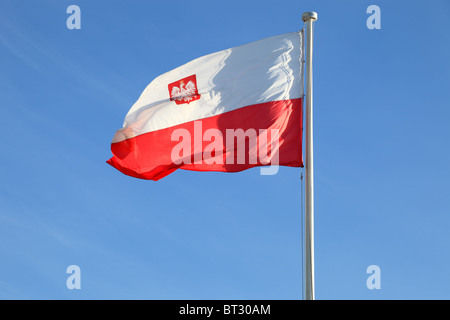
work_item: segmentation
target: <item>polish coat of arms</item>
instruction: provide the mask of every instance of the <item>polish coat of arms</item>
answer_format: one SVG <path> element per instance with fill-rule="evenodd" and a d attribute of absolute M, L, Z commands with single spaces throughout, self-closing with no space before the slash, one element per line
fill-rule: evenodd
<path fill-rule="evenodd" d="M 195 74 L 169 84 L 168 87 L 170 96 L 170 100 L 175 102 L 178 105 L 186 103 L 188 104 L 191 102 L 198 100 L 202 96 L 198 92 L 196 76 Z"/>

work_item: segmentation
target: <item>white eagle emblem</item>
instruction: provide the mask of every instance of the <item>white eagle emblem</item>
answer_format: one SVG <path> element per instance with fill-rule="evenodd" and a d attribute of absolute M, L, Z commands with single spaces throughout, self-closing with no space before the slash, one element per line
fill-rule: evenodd
<path fill-rule="evenodd" d="M 175 86 L 172 89 L 171 95 L 173 99 L 179 100 L 183 100 L 185 102 L 189 102 L 193 100 L 196 93 L 197 88 L 195 84 L 191 81 L 190 81 L 185 85 L 185 87 L 183 82 L 181 82 L 179 87 Z"/>
<path fill-rule="evenodd" d="M 189 103 L 196 100 L 200 99 L 200 93 L 199 95 L 196 83 L 196 75 L 190 76 L 170 84 L 169 85 L 170 100 L 174 101 L 178 104 Z"/>

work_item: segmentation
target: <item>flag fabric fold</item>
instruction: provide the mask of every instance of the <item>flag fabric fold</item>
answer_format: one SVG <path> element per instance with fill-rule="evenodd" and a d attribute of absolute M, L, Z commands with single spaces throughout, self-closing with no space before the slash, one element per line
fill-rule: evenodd
<path fill-rule="evenodd" d="M 127 114 L 122 128 L 117 131 L 111 144 L 112 157 L 107 162 L 124 174 L 143 179 L 158 180 L 178 169 L 205 171 L 237 172 L 258 166 L 280 165 L 295 167 L 303 166 L 302 155 L 303 36 L 303 32 L 294 32 L 264 39 L 204 56 L 187 63 L 154 79 L 146 88 Z"/>

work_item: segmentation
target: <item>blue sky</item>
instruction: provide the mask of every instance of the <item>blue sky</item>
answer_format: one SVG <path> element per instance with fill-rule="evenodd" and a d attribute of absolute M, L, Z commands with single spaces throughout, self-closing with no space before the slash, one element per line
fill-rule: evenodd
<path fill-rule="evenodd" d="M 0 5 L 0 113 L 2 137 L 0 147 L 0 299 L 302 299 L 300 168 L 281 168 L 276 176 L 260 176 L 258 168 L 231 174 L 178 171 L 157 182 L 141 180 L 125 176 L 105 163 L 110 156 L 110 143 L 115 131 L 121 126 L 126 113 L 150 81 L 157 76 L 202 55 L 302 28 L 301 13 L 314 10 L 320 16 L 315 25 L 314 60 L 315 210 L 316 299 L 449 299 L 450 189 L 449 149 L 450 131 L 449 85 L 450 67 L 450 4 L 447 0 L 421 1 L 196 1 L 25 1 L 1 0 Z M 67 7 L 73 3 L 81 8 L 81 30 L 66 29 Z M 366 8 L 373 3 L 381 8 L 381 30 L 368 30 Z M 75 264 L 81 267 L 81 290 L 68 290 L 66 267 Z M 381 270 L 381 290 L 368 290 L 366 267 L 376 264 Z"/>

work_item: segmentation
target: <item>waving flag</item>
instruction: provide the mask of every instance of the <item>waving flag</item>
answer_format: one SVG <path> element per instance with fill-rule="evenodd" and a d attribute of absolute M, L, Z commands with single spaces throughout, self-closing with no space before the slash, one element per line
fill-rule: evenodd
<path fill-rule="evenodd" d="M 303 32 L 294 32 L 268 38 L 201 57 L 156 78 L 147 87 L 125 117 L 124 126 L 115 133 L 111 146 L 113 157 L 106 162 L 125 174 L 144 179 L 158 180 L 179 168 L 189 170 L 235 172 L 258 166 L 277 165 L 296 167 L 302 166 L 302 145 L 303 39 Z"/>

